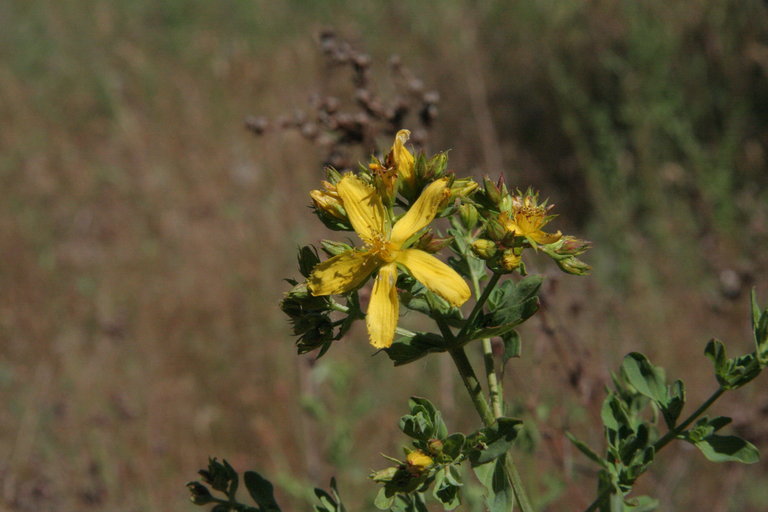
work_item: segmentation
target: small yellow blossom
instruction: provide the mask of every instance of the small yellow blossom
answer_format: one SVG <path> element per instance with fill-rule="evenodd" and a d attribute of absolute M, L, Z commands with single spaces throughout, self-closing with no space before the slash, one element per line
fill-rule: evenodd
<path fill-rule="evenodd" d="M 555 233 L 546 233 L 542 229 L 554 216 L 547 214 L 553 205 L 547 206 L 543 204 L 538 204 L 536 195 L 529 192 L 524 197 L 514 197 L 511 212 L 502 212 L 499 217 L 499 221 L 508 232 L 513 232 L 517 236 L 524 236 L 534 248 L 539 244 L 550 244 L 558 241 L 563 234 L 559 231 Z"/>
<path fill-rule="evenodd" d="M 514 270 L 521 265 L 522 259 L 520 255 L 515 253 L 515 249 L 507 249 L 502 253 L 501 262 L 502 266 L 505 270 L 510 271 Z"/>
<path fill-rule="evenodd" d="M 420 450 L 414 450 L 407 454 L 406 461 L 407 469 L 409 473 L 418 475 L 422 473 L 434 464 L 434 460 L 427 454 Z"/>
<path fill-rule="evenodd" d="M 424 251 L 408 247 L 410 239 L 429 224 L 435 217 L 441 204 L 450 194 L 447 179 L 440 179 L 427 186 L 409 210 L 390 228 L 389 218 L 379 193 L 354 175 L 348 174 L 335 186 L 353 228 L 365 245 L 363 249 L 353 249 L 335 256 L 317 265 L 308 279 L 308 287 L 313 296 L 318 296 L 347 293 L 361 285 L 372 273 L 377 272 L 366 317 L 370 343 L 377 348 L 386 348 L 392 344 L 399 314 L 399 300 L 396 287 L 398 264 L 407 269 L 411 275 L 429 289 L 457 307 L 467 301 L 470 296 L 470 291 L 466 283 L 451 267 Z"/>

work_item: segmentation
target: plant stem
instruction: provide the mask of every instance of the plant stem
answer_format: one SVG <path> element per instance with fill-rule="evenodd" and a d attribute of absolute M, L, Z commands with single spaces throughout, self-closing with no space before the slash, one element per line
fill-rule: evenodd
<path fill-rule="evenodd" d="M 495 364 L 490 337 L 481 339 L 484 363 L 488 387 L 492 410 L 495 417 L 503 416 L 503 396 L 502 385 L 495 368 Z M 480 296 L 479 276 L 473 273 L 472 276 L 472 282 L 474 290 L 476 296 Z M 498 281 L 498 278 L 495 281 L 489 282 L 486 288 L 488 297 L 492 289 Z"/>
<path fill-rule="evenodd" d="M 479 415 L 486 426 L 491 426 L 495 423 L 496 418 L 483 394 L 481 385 L 462 346 L 449 350 L 449 352 L 458 370 L 462 380 Z"/>
<path fill-rule="evenodd" d="M 679 435 L 694 421 L 700 416 L 727 390 L 721 386 L 691 414 L 681 423 L 671 429 L 654 443 L 653 447 L 656 454 L 665 446 Z M 583 512 L 592 512 L 598 509 L 611 494 L 613 489 L 609 487 L 601 492 L 597 497 Z"/>
<path fill-rule="evenodd" d="M 482 388 L 462 346 L 448 350 L 454 361 L 464 384 L 477 411 L 486 426 L 490 426 L 495 423 L 496 417 L 489 406 L 482 392 Z M 517 501 L 522 512 L 533 512 L 533 508 L 530 503 L 515 465 L 511 453 L 507 452 L 505 460 L 505 470 L 512 486 Z"/>
<path fill-rule="evenodd" d="M 727 390 L 721 386 L 697 409 L 684 421 L 678 425 L 673 429 L 669 430 L 666 434 L 654 443 L 654 450 L 657 452 L 672 440 L 678 436 L 686 428 L 702 414 Z"/>

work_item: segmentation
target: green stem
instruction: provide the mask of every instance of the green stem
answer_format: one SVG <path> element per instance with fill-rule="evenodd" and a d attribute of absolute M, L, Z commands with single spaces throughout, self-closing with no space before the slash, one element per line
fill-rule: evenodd
<path fill-rule="evenodd" d="M 464 384 L 477 411 L 485 425 L 490 426 L 495 423 L 496 417 L 486 401 L 479 381 L 462 346 L 448 350 L 454 361 Z M 505 459 L 505 469 L 513 489 L 518 504 L 523 512 L 533 512 L 533 508 L 526 494 L 521 478 L 512 458 L 511 453 L 507 452 Z"/>
<path fill-rule="evenodd" d="M 657 452 L 679 435 L 694 421 L 710 407 L 726 390 L 724 387 L 719 387 L 709 398 L 684 421 L 678 425 L 673 429 L 669 430 L 666 434 L 654 443 L 654 450 Z"/>
<path fill-rule="evenodd" d="M 481 342 L 482 343 L 483 357 L 491 405 L 494 414 L 497 418 L 503 416 L 503 396 L 502 385 L 495 368 L 495 362 L 490 338 L 483 338 Z M 480 296 L 479 276 L 473 273 L 472 276 L 472 282 L 474 290 L 476 296 Z M 490 282 L 486 288 L 487 293 L 486 296 L 489 296 L 492 289 L 498 281 L 498 278 L 494 281 Z"/>
<path fill-rule="evenodd" d="M 462 346 L 449 350 L 449 352 L 458 370 L 462 380 L 479 415 L 486 426 L 492 426 L 497 420 L 483 394 L 481 385 Z"/>
<path fill-rule="evenodd" d="M 693 422 L 700 416 L 727 390 L 720 386 L 715 392 L 681 423 L 671 429 L 654 443 L 653 447 L 656 454 L 670 442 L 678 436 Z M 599 508 L 612 493 L 613 489 L 609 487 L 601 492 L 597 497 L 583 512 L 593 512 Z"/>

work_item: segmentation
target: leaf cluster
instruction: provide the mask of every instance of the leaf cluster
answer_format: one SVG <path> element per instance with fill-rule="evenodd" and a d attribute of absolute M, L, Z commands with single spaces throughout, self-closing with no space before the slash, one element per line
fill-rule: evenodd
<path fill-rule="evenodd" d="M 428 491 L 432 489 L 431 496 L 447 510 L 455 509 L 461 502 L 460 490 L 463 486 L 461 470 L 461 464 L 468 460 L 478 477 L 486 487 L 489 503 L 513 505 L 514 497 L 504 472 L 504 455 L 514 442 L 522 426 L 522 422 L 516 419 L 501 417 L 492 426 L 480 429 L 469 435 L 461 433 L 449 433 L 441 414 L 428 399 L 420 397 L 413 397 L 409 400 L 410 412 L 400 419 L 399 427 L 411 440 L 411 445 L 405 453 L 418 452 L 428 455 L 433 461 L 429 467 L 417 471 L 407 463 L 390 457 L 398 465 L 371 474 L 371 478 L 383 484 L 375 501 L 376 506 L 383 510 L 422 510 Z M 494 506 L 491 510 L 510 510 Z M 498 475 L 503 475 L 499 482 Z"/>
<path fill-rule="evenodd" d="M 255 471 L 246 471 L 243 475 L 243 482 L 255 506 L 238 501 L 237 495 L 240 479 L 239 475 L 226 460 L 219 461 L 215 458 L 211 458 L 207 468 L 199 471 L 202 481 L 194 481 L 187 484 L 191 502 L 198 506 L 212 505 L 210 512 L 281 512 L 281 508 L 277 503 L 274 496 L 274 488 L 271 482 Z M 335 478 L 330 483 L 331 493 L 315 488 L 314 493 L 318 502 L 314 507 L 314 512 L 347 512 L 338 493 Z M 215 496 L 210 490 L 218 492 L 222 497 Z"/>
<path fill-rule="evenodd" d="M 599 466 L 599 497 L 595 504 L 602 512 L 654 510 L 657 502 L 649 497 L 627 498 L 636 480 L 654 461 L 658 452 L 673 440 L 681 440 L 692 444 L 711 462 L 736 462 L 751 464 L 758 460 L 759 452 L 753 444 L 735 435 L 723 435 L 718 432 L 732 421 L 726 416 L 701 416 L 726 391 L 741 387 L 755 378 L 766 365 L 765 354 L 768 349 L 768 310 L 760 311 L 753 294 L 752 311 L 755 351 L 735 358 L 727 358 L 724 344 L 717 340 L 709 341 L 704 354 L 713 361 L 716 379 L 720 386 L 711 396 L 685 419 L 679 421 L 686 402 L 685 385 L 680 379 L 668 384 L 665 369 L 651 363 L 643 354 L 634 352 L 625 356 L 619 372 L 613 375 L 614 389 L 608 392 L 601 410 L 606 446 L 605 456 L 601 456 L 569 433 L 569 438 L 580 451 Z M 659 417 L 663 418 L 667 433 L 659 435 Z"/>

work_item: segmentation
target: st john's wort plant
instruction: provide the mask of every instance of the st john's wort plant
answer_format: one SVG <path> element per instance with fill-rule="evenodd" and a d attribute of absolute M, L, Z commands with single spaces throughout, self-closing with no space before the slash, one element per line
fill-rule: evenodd
<path fill-rule="evenodd" d="M 352 234 L 298 249 L 299 277 L 287 280 L 291 286 L 280 306 L 291 322 L 299 355 L 314 352 L 321 358 L 361 320 L 365 323 L 370 345 L 399 367 L 440 352 L 448 352 L 480 418 L 476 431 L 451 433 L 437 406 L 424 397 L 411 397 L 408 413 L 398 423 L 409 443 L 401 456 L 386 456 L 391 465 L 370 474 L 379 489 L 373 504 L 384 511 L 426 511 L 430 499 L 449 511 L 460 505 L 468 466 L 485 489 L 485 504 L 490 511 L 535 510 L 513 459 L 512 447 L 522 427 L 522 420 L 505 416 L 504 395 L 497 370 L 510 358 L 520 356 L 520 338 L 515 328 L 537 313 L 542 277 L 527 273 L 526 261 L 533 252 L 548 256 L 563 272 L 585 276 L 591 268 L 579 257 L 590 248 L 589 242 L 551 230 L 554 207 L 532 190 L 509 189 L 503 180 L 484 179 L 482 184 L 448 171 L 446 153 L 414 155 L 407 147 L 410 131 L 399 130 L 388 153 L 353 171 L 327 168 L 319 187 L 308 194 L 315 215 L 330 230 Z M 719 397 L 752 381 L 768 363 L 768 310 L 761 310 L 752 296 L 752 315 L 755 349 L 751 354 L 728 359 L 723 343 L 712 339 L 705 353 L 713 362 L 718 386 L 711 396 L 687 415 L 685 387 L 681 380 L 667 382 L 666 372 L 638 352 L 627 355 L 604 402 L 601 415 L 606 444 L 602 455 L 570 435 L 575 446 L 597 465 L 596 499 L 585 510 L 618 511 L 654 510 L 654 498 L 631 495 L 635 482 L 656 460 L 657 453 L 674 440 L 691 443 L 710 461 L 756 462 L 759 453 L 752 443 L 721 431 L 731 419 L 703 415 Z M 213 511 L 279 511 L 270 483 L 256 472 L 245 472 L 242 480 L 255 505 L 242 504 L 237 496 L 239 476 L 229 464 L 212 458 L 200 481 L 188 483 L 194 504 L 213 505 Z M 427 316 L 436 328 L 431 331 L 411 331 L 399 325 L 401 307 Z M 344 510 L 334 482 L 330 492 L 316 490 L 318 512 Z M 485 390 L 467 355 L 466 350 L 479 350 L 483 356 Z M 500 338 L 505 349 L 498 355 L 492 351 L 491 338 Z M 361 290 L 371 288 L 366 305 Z"/>

